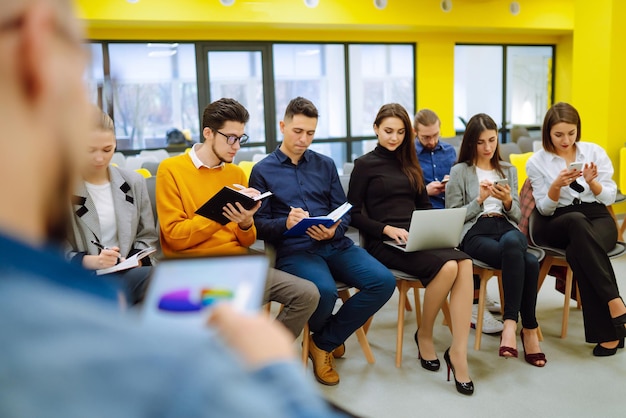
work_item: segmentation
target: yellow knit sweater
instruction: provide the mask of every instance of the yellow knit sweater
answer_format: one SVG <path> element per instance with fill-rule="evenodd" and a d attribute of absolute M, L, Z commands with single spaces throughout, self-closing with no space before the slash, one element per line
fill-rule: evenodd
<path fill-rule="evenodd" d="M 160 228 L 160 240 L 163 252 L 166 257 L 177 256 L 197 256 L 219 254 L 238 254 L 248 252 L 247 248 L 256 241 L 256 229 L 253 225 L 249 230 L 243 231 L 234 221 L 224 225 L 194 213 L 198 208 L 225 186 L 236 184 L 248 185 L 246 176 L 240 168 L 232 164 L 224 164 L 221 168 L 204 168 L 196 169 L 188 153 L 163 160 L 159 166 L 156 181 L 156 191 L 157 211 Z"/>

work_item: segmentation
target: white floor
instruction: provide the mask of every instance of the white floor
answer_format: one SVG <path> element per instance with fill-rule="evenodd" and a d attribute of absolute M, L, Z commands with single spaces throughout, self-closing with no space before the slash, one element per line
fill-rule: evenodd
<path fill-rule="evenodd" d="M 397 306 L 397 292 L 375 317 L 368 335 L 376 360 L 376 364 L 368 365 L 354 335 L 347 342 L 347 352 L 344 358 L 335 360 L 341 381 L 334 387 L 319 385 L 321 391 L 330 399 L 356 414 L 366 417 L 532 417 L 626 417 L 626 349 L 619 350 L 617 355 L 605 358 L 596 358 L 591 355 L 592 345 L 584 342 L 582 315 L 572 301 L 568 336 L 565 340 L 560 338 L 563 295 L 554 289 L 554 278 L 548 277 L 539 295 L 537 313 L 544 337 L 542 348 L 549 360 L 545 368 L 536 368 L 524 362 L 519 339 L 520 359 L 506 359 L 498 357 L 499 336 L 483 335 L 481 351 L 473 350 L 474 330 L 470 335 L 469 364 L 475 387 L 474 395 L 469 397 L 458 394 L 453 381 L 447 382 L 443 353 L 450 343 L 451 338 L 447 327 L 440 325 L 435 328 L 435 343 L 442 366 L 438 372 L 430 372 L 420 367 L 413 337 L 416 327 L 414 313 L 407 312 L 405 323 L 403 363 L 401 368 L 395 368 L 395 353 Z M 622 294 L 626 298 L 626 255 L 613 261 Z M 488 290 L 491 297 L 497 297 L 497 280 L 491 279 Z"/>

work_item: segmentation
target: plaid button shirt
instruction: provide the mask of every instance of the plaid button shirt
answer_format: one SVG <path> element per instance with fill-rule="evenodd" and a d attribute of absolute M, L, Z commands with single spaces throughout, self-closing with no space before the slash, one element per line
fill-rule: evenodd
<path fill-rule="evenodd" d="M 520 230 L 527 238 L 530 242 L 529 230 L 528 232 L 529 220 L 530 216 L 535 207 L 535 201 L 533 195 L 533 191 L 530 179 L 526 179 L 520 191 L 519 198 L 521 213 L 521 217 L 518 226 Z"/>

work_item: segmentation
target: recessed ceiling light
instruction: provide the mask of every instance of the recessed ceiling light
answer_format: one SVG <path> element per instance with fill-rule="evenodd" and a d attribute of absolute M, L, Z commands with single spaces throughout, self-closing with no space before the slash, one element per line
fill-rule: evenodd
<path fill-rule="evenodd" d="M 450 0 L 442 0 L 440 4 L 442 11 L 446 12 L 450 12 L 452 8 L 452 1 Z"/>
<path fill-rule="evenodd" d="M 126 0 L 127 2 L 133 4 L 138 2 L 140 0 Z"/>
<path fill-rule="evenodd" d="M 220 0 L 220 3 L 225 6 L 232 6 L 234 4 L 235 0 Z"/>
<path fill-rule="evenodd" d="M 520 12 L 520 6 L 519 2 L 515 1 L 512 1 L 509 8 L 512 15 L 518 15 Z"/>
<path fill-rule="evenodd" d="M 319 0 L 304 0 L 305 5 L 310 8 L 314 8 L 318 6 L 319 4 Z"/>
<path fill-rule="evenodd" d="M 387 0 L 374 0 L 374 3 L 375 7 L 381 10 L 386 8 L 387 6 Z"/>

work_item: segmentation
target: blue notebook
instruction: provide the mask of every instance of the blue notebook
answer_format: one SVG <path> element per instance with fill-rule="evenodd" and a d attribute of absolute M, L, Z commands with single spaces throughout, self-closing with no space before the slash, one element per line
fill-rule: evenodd
<path fill-rule="evenodd" d="M 327 228 L 331 226 L 344 216 L 352 207 L 351 203 L 346 202 L 326 216 L 322 216 L 305 218 L 289 229 L 283 234 L 286 236 L 298 236 L 306 234 L 307 229 L 316 225 L 323 225 Z"/>

